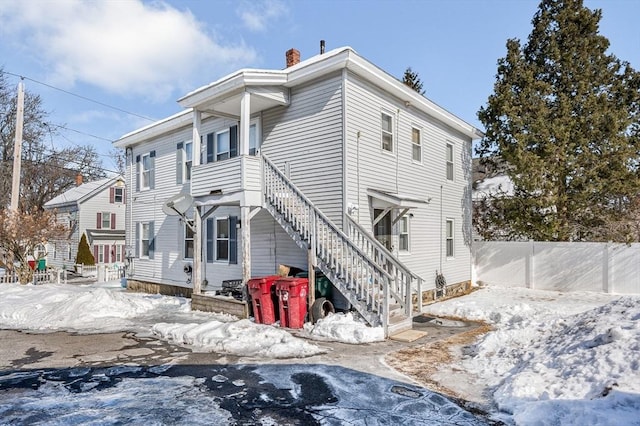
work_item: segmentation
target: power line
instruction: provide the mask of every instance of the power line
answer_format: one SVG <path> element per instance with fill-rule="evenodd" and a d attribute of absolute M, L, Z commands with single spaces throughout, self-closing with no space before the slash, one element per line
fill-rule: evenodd
<path fill-rule="evenodd" d="M 62 89 L 40 81 L 27 77 L 17 74 L 2 70 L 0 70 L 2 73 L 23 79 L 25 79 L 52 89 L 60 91 L 69 95 L 74 96 L 79 98 L 114 110 L 153 122 L 157 121 L 148 117 L 119 108 L 75 93 Z"/>

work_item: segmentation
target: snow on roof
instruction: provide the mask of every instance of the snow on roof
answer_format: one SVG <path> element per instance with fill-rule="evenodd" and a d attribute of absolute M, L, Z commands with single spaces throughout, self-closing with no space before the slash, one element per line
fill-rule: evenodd
<path fill-rule="evenodd" d="M 514 185 L 508 175 L 497 175 L 492 177 L 486 178 L 478 182 L 474 191 L 473 192 L 473 200 L 480 200 L 490 196 L 500 195 L 509 196 L 514 196 Z"/>
<path fill-rule="evenodd" d="M 77 202 L 109 183 L 122 177 L 118 176 L 114 178 L 107 178 L 85 183 L 68 190 L 62 194 L 57 196 L 45 203 L 45 207 L 51 207 Z"/>

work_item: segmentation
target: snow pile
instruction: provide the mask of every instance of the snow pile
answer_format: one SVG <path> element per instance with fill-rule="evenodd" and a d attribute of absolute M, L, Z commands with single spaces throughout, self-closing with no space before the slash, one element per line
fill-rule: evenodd
<path fill-rule="evenodd" d="M 356 344 L 385 341 L 384 332 L 383 327 L 371 327 L 366 324 L 355 319 L 352 313 L 349 312 L 345 314 L 340 313 L 330 314 L 328 316 L 317 321 L 315 325 L 308 323 L 304 325 L 304 332 L 302 336 L 317 340 L 334 341 Z"/>
<path fill-rule="evenodd" d="M 429 307 L 432 314 L 456 316 L 488 321 L 497 328 L 466 349 L 459 367 L 479 378 L 491 390 L 494 401 L 500 410 L 514 415 L 516 424 L 638 424 L 640 417 L 640 297 L 634 296 L 623 297 L 591 293 L 562 293 L 517 289 L 486 288 L 463 297 Z"/>
<path fill-rule="evenodd" d="M 0 284 L 0 328 L 45 331 L 63 330 L 82 332 L 105 332 L 135 329 L 139 326 L 134 320 L 160 312 L 166 313 L 171 312 L 177 313 L 190 311 L 189 300 L 181 298 L 132 293 L 106 288 L 57 284 L 40 285 Z"/>
<path fill-rule="evenodd" d="M 273 358 L 286 358 L 311 356 L 326 352 L 326 350 L 293 336 L 284 330 L 269 325 L 257 324 L 245 319 L 234 322 L 226 323 L 215 321 L 211 321 L 201 324 L 189 324 L 159 323 L 153 326 L 152 332 L 158 337 L 173 343 L 192 346 L 194 350 L 202 350 L 241 356 L 255 356 Z"/>

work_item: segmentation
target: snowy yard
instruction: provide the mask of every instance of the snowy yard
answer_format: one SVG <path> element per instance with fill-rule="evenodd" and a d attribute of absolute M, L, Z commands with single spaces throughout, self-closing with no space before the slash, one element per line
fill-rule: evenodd
<path fill-rule="evenodd" d="M 433 370 L 432 379 L 464 398 L 491 407 L 493 417 L 508 424 L 581 424 L 640 425 L 640 297 L 587 293 L 565 293 L 491 287 L 482 289 L 465 296 L 429 306 L 429 314 L 485 321 L 494 329 L 454 352 L 452 360 Z M 327 318 L 314 327 L 308 326 L 300 335 L 307 338 L 295 337 L 285 329 L 257 324 L 225 315 L 191 312 L 188 299 L 124 292 L 116 282 L 99 286 L 47 285 L 40 286 L 0 285 L 0 328 L 46 332 L 60 330 L 81 333 L 99 333 L 127 330 L 190 347 L 193 351 L 213 351 L 230 354 L 271 358 L 300 358 L 323 353 L 322 340 L 328 339 L 351 343 L 374 342 L 381 339 L 381 329 L 369 328 L 347 315 L 338 315 Z M 429 347 L 421 348 L 416 342 L 416 350 L 428 351 Z"/>

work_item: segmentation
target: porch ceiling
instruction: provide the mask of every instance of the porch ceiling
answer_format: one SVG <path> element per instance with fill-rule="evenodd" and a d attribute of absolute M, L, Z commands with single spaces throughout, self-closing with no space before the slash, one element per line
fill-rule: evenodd
<path fill-rule="evenodd" d="M 251 94 L 250 107 L 250 115 L 276 106 L 285 106 L 289 104 L 289 98 L 288 89 L 279 87 L 253 87 L 245 90 Z M 239 117 L 241 109 L 241 101 L 245 91 L 237 91 L 237 92 L 229 94 L 224 97 L 215 97 L 199 104 L 196 109 L 215 116 L 215 115 Z"/>

